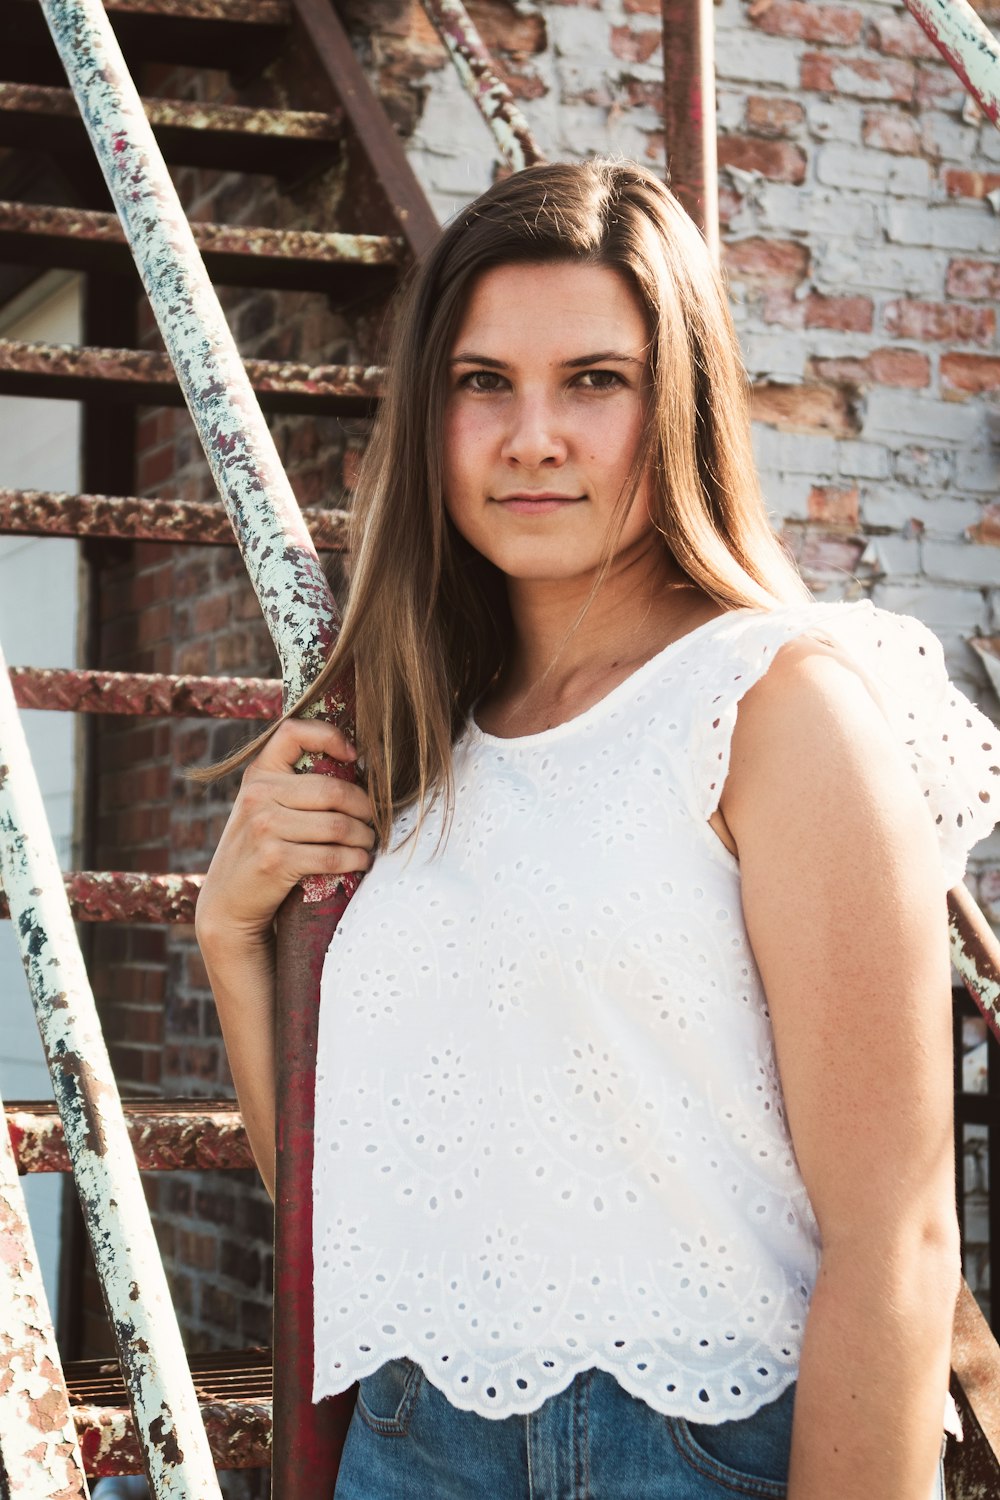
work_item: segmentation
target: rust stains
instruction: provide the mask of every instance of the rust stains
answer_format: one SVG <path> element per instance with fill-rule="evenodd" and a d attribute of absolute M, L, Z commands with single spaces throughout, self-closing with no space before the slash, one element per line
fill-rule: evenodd
<path fill-rule="evenodd" d="M 102 536 L 120 539 L 235 546 L 235 540 L 228 515 L 220 502 L 186 502 L 177 500 L 75 495 L 61 492 L 0 490 L 0 533 L 72 536 Z M 348 512 L 315 508 L 301 512 L 318 549 L 339 552 L 346 548 Z"/>
<path fill-rule="evenodd" d="M 39 395 L 78 400 L 96 397 L 137 404 L 182 405 L 185 401 L 169 356 L 159 352 L 0 340 L 0 394 Z M 249 360 L 241 362 L 251 385 L 268 410 L 367 415 L 380 394 L 381 370 L 357 365 L 310 366 L 300 362 Z M 194 399 L 205 406 L 223 398 L 223 388 L 213 380 L 199 388 Z M 222 462 L 236 456 L 236 449 L 219 432 L 208 456 Z"/>
<path fill-rule="evenodd" d="M 111 714 L 265 720 L 277 718 L 281 708 L 281 681 L 255 678 L 235 679 L 13 667 L 8 670 L 19 708 Z"/>
<path fill-rule="evenodd" d="M 248 1168 L 254 1165 L 239 1109 L 233 1103 L 201 1101 L 130 1101 L 122 1106 L 137 1165 L 141 1171 L 210 1170 Z M 7 1125 L 19 1172 L 68 1172 L 71 1167 L 61 1119 L 54 1104 L 8 1105 L 6 1111 Z"/>
<path fill-rule="evenodd" d="M 77 921 L 135 921 L 161 923 L 172 922 L 193 923 L 194 907 L 203 879 L 200 875 L 151 875 L 132 872 L 67 872 L 62 877 L 73 918 Z M 6 896 L 0 891 L 0 918 L 10 915 Z"/>

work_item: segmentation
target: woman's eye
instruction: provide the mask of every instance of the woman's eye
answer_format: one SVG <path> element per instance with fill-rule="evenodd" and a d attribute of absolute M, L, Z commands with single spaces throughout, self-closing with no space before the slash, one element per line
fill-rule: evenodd
<path fill-rule="evenodd" d="M 460 382 L 462 386 L 475 392 L 484 393 L 493 393 L 501 388 L 502 378 L 497 372 L 486 370 L 474 370 L 463 376 Z"/>
<path fill-rule="evenodd" d="M 623 383 L 620 375 L 616 371 L 605 369 L 586 370 L 579 378 L 580 382 L 588 389 L 603 391 L 611 390 Z"/>

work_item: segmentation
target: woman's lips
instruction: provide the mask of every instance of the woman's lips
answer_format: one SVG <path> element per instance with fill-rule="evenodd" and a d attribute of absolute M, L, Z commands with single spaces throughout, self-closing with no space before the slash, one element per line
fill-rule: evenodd
<path fill-rule="evenodd" d="M 532 515 L 540 515 L 554 512 L 561 508 L 581 502 L 584 497 L 547 494 L 530 495 L 520 494 L 497 498 L 495 502 L 510 512 L 517 514 Z"/>

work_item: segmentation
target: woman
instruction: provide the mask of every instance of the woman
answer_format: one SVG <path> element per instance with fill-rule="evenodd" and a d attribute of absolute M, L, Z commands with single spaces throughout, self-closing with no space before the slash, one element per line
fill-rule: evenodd
<path fill-rule="evenodd" d="M 317 1399 L 362 1382 L 336 1489 L 336 1499 L 786 1496 L 801 1500 L 928 1500 L 937 1490 L 959 1256 L 954 1204 L 946 889 L 962 877 L 967 849 L 991 826 L 992 727 L 947 681 L 936 641 L 915 622 L 858 605 L 814 605 L 771 532 L 753 474 L 745 382 L 724 295 L 697 233 L 662 184 L 634 164 L 535 167 L 496 185 L 450 226 L 414 278 L 397 322 L 385 400 L 356 494 L 351 599 L 326 679 L 354 667 L 364 786 L 291 772 L 302 749 L 356 761 L 346 737 L 321 722 L 282 722 L 252 760 L 198 905 L 198 926 L 251 1142 L 266 1182 L 273 1180 L 272 914 L 302 874 L 369 872 L 333 939 L 324 972 L 317 1071 L 314 1212 Z"/>

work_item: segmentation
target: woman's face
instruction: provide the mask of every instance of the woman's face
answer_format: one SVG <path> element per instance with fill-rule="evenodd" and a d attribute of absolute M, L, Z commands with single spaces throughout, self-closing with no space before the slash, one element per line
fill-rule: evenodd
<path fill-rule="evenodd" d="M 630 472 L 642 429 L 648 368 L 648 334 L 643 308 L 627 279 L 615 269 L 570 262 L 504 265 L 485 272 L 475 284 L 451 352 L 444 429 L 444 476 L 446 509 L 461 535 L 512 580 L 567 580 L 591 575 L 604 559 L 610 523 Z M 616 549 L 630 552 L 653 540 L 647 478 L 642 479 Z"/>

